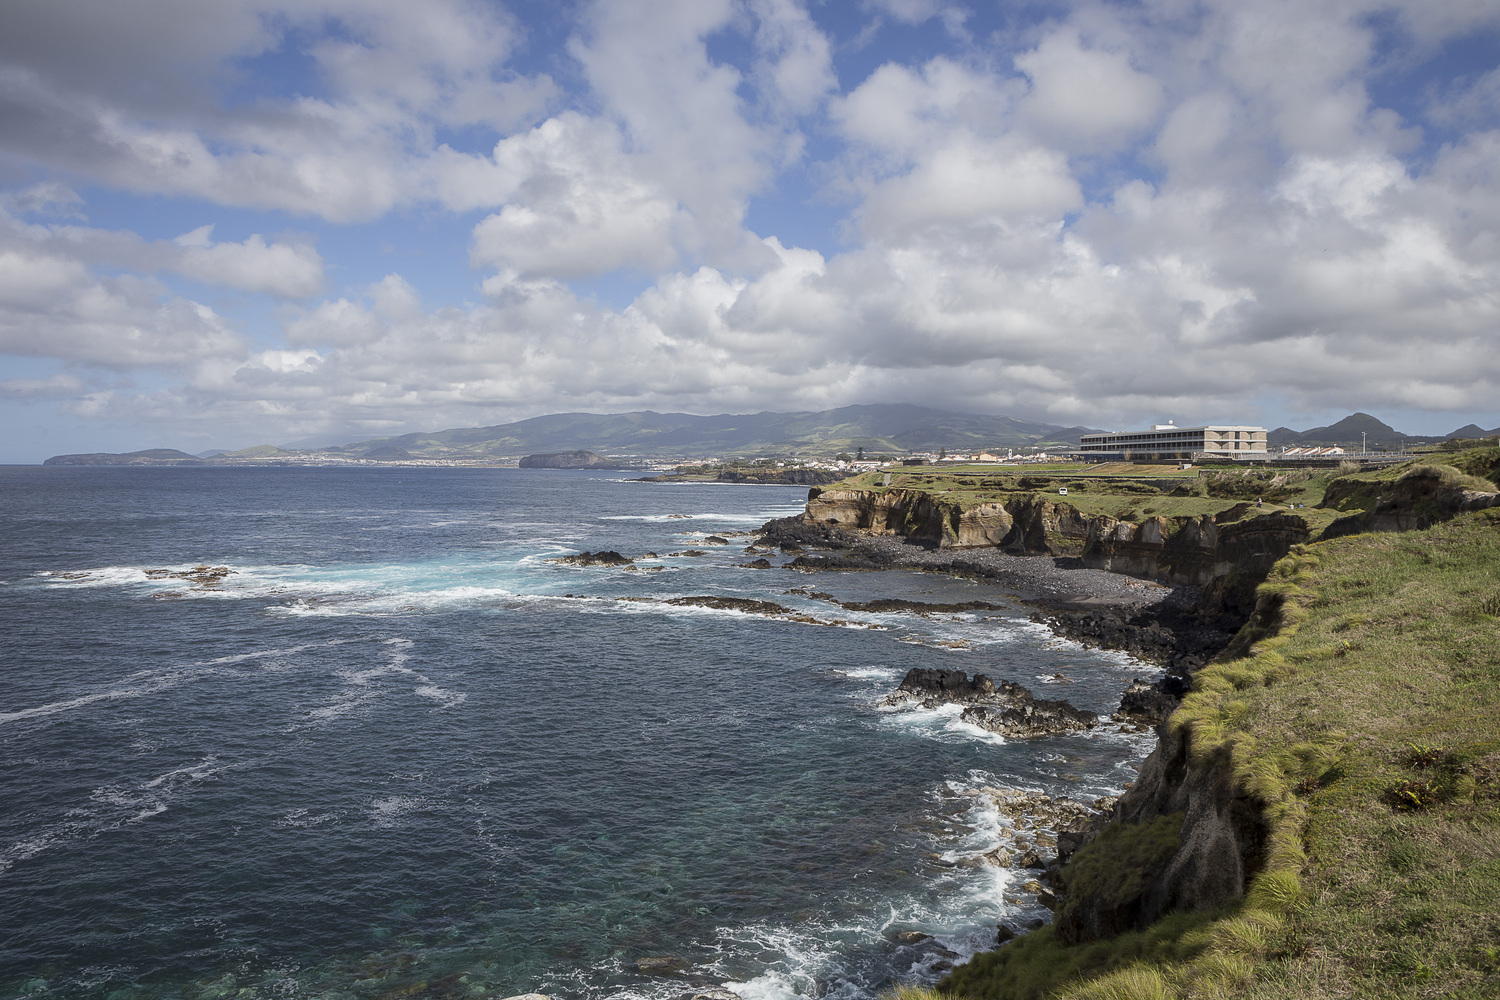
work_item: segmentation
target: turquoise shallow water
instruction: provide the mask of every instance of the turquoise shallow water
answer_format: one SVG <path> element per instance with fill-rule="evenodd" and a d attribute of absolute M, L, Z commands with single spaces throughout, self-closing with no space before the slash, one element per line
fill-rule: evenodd
<path fill-rule="evenodd" d="M 685 982 L 637 975 L 635 959 L 672 953 L 692 962 L 690 981 L 725 983 L 752 1000 L 802 996 L 866 998 L 896 980 L 935 978 L 942 964 L 991 942 L 997 920 L 1026 921 L 1042 913 L 1018 888 L 1025 875 L 970 861 L 1005 838 L 1004 821 L 963 790 L 990 783 L 1089 798 L 1118 791 L 1148 747 L 1119 732 L 1007 744 L 940 712 L 891 712 L 876 705 L 912 666 L 964 667 L 1107 713 L 1139 664 L 1056 640 L 1020 613 L 855 615 L 794 587 L 856 600 L 895 596 L 937 602 L 1005 597 L 977 583 L 906 573 L 820 574 L 745 569 L 742 531 L 801 508 L 804 488 L 638 485 L 617 475 L 499 470 L 10 468 L 0 469 L 0 623 L 6 635 L 0 689 L 0 997 L 468 997 L 539 991 L 559 997 L 675 997 Z M 699 594 L 770 600 L 837 625 L 819 626 L 660 601 Z M 548 557 L 601 548 L 662 555 L 634 571 L 556 565 Z M 203 563 L 234 572 L 210 589 L 170 575 Z M 903 929 L 937 935 L 929 944 L 900 944 Z M 1063 691 L 1043 681 L 1060 670 L 1074 681 Z"/>

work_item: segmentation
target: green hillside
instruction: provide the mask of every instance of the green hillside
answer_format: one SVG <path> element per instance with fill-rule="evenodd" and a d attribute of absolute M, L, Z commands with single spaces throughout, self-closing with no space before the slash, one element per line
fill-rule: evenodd
<path fill-rule="evenodd" d="M 850 406 L 827 411 L 703 416 L 645 411 L 618 414 L 560 413 L 496 426 L 424 432 L 358 442 L 322 451 L 326 454 L 357 457 L 379 447 L 398 447 L 419 458 L 496 458 L 584 449 L 613 456 L 664 457 L 738 456 L 751 458 L 766 456 L 830 457 L 840 452 L 899 455 L 912 451 L 965 450 L 1041 447 L 1074 447 L 1087 428 L 1058 426 L 998 416 L 964 414 L 903 404 Z"/>

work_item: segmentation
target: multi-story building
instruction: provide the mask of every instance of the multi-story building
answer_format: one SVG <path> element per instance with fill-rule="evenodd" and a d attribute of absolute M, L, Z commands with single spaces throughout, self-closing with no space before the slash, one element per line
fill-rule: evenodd
<path fill-rule="evenodd" d="M 1132 459 L 1173 460 L 1200 458 L 1267 458 L 1267 432 L 1265 428 L 1252 426 L 1220 426 L 1180 427 L 1168 423 L 1153 425 L 1149 431 L 1115 432 L 1083 435 L 1080 441 L 1080 453 L 1085 457 Z"/>

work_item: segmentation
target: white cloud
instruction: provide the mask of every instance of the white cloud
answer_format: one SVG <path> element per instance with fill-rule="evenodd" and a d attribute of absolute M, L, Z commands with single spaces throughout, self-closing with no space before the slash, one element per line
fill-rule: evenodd
<path fill-rule="evenodd" d="M 904 162 L 914 155 L 963 131 L 993 137 L 1009 127 L 1009 114 L 1018 88 L 991 74 L 966 67 L 939 56 L 915 70 L 892 63 L 882 65 L 831 110 L 844 138 Z"/>
<path fill-rule="evenodd" d="M 19 214 L 35 214 L 82 218 L 83 199 L 71 187 L 57 180 L 50 179 L 39 182 L 21 190 L 4 196 L 0 203 Z"/>
<path fill-rule="evenodd" d="M 878 185 L 867 198 L 862 213 L 862 228 L 868 237 L 885 242 L 906 239 L 932 226 L 982 226 L 992 223 L 1021 223 L 1045 220 L 1047 224 L 1082 205 L 1082 194 L 1061 153 L 1011 138 L 985 143 L 963 137 L 925 155 L 913 171 Z"/>
<path fill-rule="evenodd" d="M 171 297 L 157 283 L 132 277 L 96 278 L 79 263 L 51 257 L 28 257 L 11 250 L 0 252 L 0 353 L 54 359 L 115 370 L 157 368 L 179 372 L 204 359 L 239 353 L 241 341 L 211 309 L 187 300 Z"/>
<path fill-rule="evenodd" d="M 620 0 L 592 5 L 587 37 L 576 42 L 571 50 L 582 64 L 592 89 L 621 123 L 640 176 L 649 176 L 668 190 L 693 216 L 692 232 L 685 235 L 687 249 L 727 260 L 746 248 L 748 236 L 740 226 L 750 197 L 769 183 L 772 165 L 790 137 L 775 123 L 758 126 L 749 122 L 739 88 L 745 77 L 732 66 L 709 60 L 705 37 L 731 27 L 736 8 L 727 0 Z"/>
<path fill-rule="evenodd" d="M 44 379 L 17 378 L 0 380 L 0 396 L 12 398 L 51 398 L 76 396 L 84 392 L 84 383 L 76 376 L 59 373 Z"/>
<path fill-rule="evenodd" d="M 494 158 L 507 205 L 475 226 L 471 257 L 477 265 L 509 268 L 524 274 L 536 273 L 569 277 L 596 274 L 631 266 L 654 274 L 674 264 L 678 239 L 691 224 L 674 200 L 658 186 L 632 175 L 641 166 L 623 152 L 621 135 L 611 125 L 567 113 L 497 145 Z"/>
<path fill-rule="evenodd" d="M 174 425 L 214 421 L 260 440 L 485 423 L 552 410 L 802 408 L 883 399 L 1109 424 L 1152 416 L 1253 419 L 1267 396 L 1312 412 L 1386 406 L 1484 411 L 1500 391 L 1500 136 L 1480 105 L 1492 82 L 1484 73 L 1433 91 L 1432 120 L 1459 133 L 1414 155 L 1417 127 L 1372 102 L 1370 82 L 1396 58 L 1377 51 L 1367 3 L 1340 5 L 1214 0 L 1186 18 L 1175 5 L 1081 5 L 1031 29 L 911 62 L 893 58 L 840 95 L 825 40 L 803 6 L 787 0 L 596 4 L 586 7 L 569 51 L 581 75 L 564 108 L 553 80 L 507 70 L 523 30 L 494 8 L 445 1 L 431 15 L 378 0 L 329 0 L 284 15 L 299 26 L 330 15 L 342 29 L 309 50 L 326 83 L 316 94 L 216 105 L 212 86 L 232 60 L 276 49 L 282 39 L 247 3 L 173 8 L 181 22 L 132 52 L 33 59 L 20 49 L 68 36 L 48 14 L 28 11 L 17 42 L 0 39 L 0 100 L 10 101 L 3 152 L 11 161 L 77 170 L 93 183 L 354 220 L 417 204 L 469 231 L 484 300 L 456 306 L 405 257 L 402 272 L 319 302 L 329 261 L 296 236 L 216 242 L 207 223 L 168 241 L 49 220 L 87 207 L 55 180 L 7 196 L 0 224 L 0 351 L 54 360 L 67 371 L 0 384 L 9 395 L 56 396 L 101 419 Z M 847 198 L 843 248 L 809 249 L 774 231 L 755 239 L 744 228 L 752 198 L 776 199 L 808 131 L 831 196 Z M 251 345 L 211 308 L 176 296 L 148 275 L 169 273 L 280 298 L 281 337 Z M 624 309 L 577 296 L 561 281 L 625 270 L 658 277 Z M 1484 12 L 1449 3 L 1442 17 L 1411 11 L 1424 52 Z M 943 15 L 940 4 L 893 0 L 870 8 L 904 24 Z M 99 378 L 146 367 L 168 386 L 144 393 Z M 150 94 L 179 77 L 195 84 L 155 103 Z"/>
<path fill-rule="evenodd" d="M 1162 103 L 1162 86 L 1156 79 L 1132 67 L 1126 53 L 1084 47 L 1076 30 L 1064 28 L 1047 36 L 1034 50 L 1015 57 L 1015 66 L 1030 78 L 1032 88 L 1020 104 L 1020 112 L 1034 132 L 1068 150 L 1093 151 L 1113 148 L 1135 136 L 1153 122 Z"/>
<path fill-rule="evenodd" d="M 135 273 L 172 272 L 212 285 L 291 299 L 305 298 L 321 292 L 324 276 L 323 260 L 314 248 L 302 243 L 277 242 L 269 244 L 257 233 L 238 243 L 212 241 L 213 224 L 204 225 L 170 240 L 146 242 L 133 232 L 68 225 L 25 224 L 0 211 L 0 248 L 9 247 L 24 258 L 54 262 L 48 266 L 76 268 L 94 265 L 129 269 Z"/>
<path fill-rule="evenodd" d="M 169 265 L 171 270 L 203 282 L 286 298 L 306 298 L 322 291 L 323 269 L 321 256 L 310 246 L 284 243 L 267 244 L 258 233 L 239 243 L 223 242 L 207 245 L 185 245 L 179 260 Z"/>
<path fill-rule="evenodd" d="M 749 0 L 758 22 L 754 40 L 762 56 L 756 67 L 762 78 L 762 89 L 769 92 L 793 114 L 805 114 L 815 109 L 838 85 L 832 68 L 829 43 L 802 6 L 790 0 Z"/>

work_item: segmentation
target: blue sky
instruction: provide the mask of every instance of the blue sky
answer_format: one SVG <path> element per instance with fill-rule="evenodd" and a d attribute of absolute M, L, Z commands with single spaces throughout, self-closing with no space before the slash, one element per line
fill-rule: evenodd
<path fill-rule="evenodd" d="M 1422 3 L 1147 0 L 1137 3 L 731 0 L 577 2 L 160 0 L 123 5 L 52 0 L 11 5 L 0 47 L 0 415 L 16 432 L 0 445 L 0 461 L 31 462 L 59 452 L 170 446 L 192 451 L 484 424 L 567 410 L 736 412 L 895 401 L 1109 428 L 1161 420 L 1312 426 L 1363 409 L 1412 434 L 1500 423 L 1500 6 L 1472 0 Z"/>

